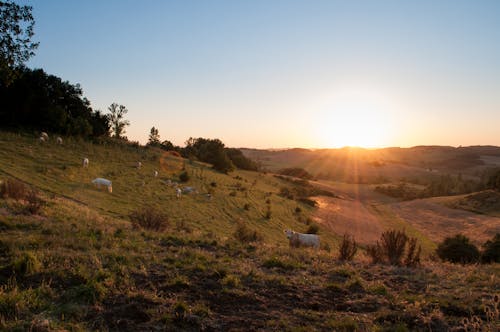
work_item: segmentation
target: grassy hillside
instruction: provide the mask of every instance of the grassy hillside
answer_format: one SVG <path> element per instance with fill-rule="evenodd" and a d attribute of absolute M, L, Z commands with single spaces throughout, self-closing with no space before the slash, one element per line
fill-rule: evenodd
<path fill-rule="evenodd" d="M 212 171 L 207 165 L 183 160 L 158 150 L 113 143 L 95 144 L 67 139 L 61 147 L 51 142 L 41 145 L 31 136 L 0 133 L 0 180 L 17 178 L 39 190 L 39 197 L 45 203 L 34 213 L 27 212 L 28 200 L 0 199 L 0 331 L 250 331 L 254 330 L 285 331 L 353 331 L 462 330 L 474 327 L 467 321 L 473 319 L 492 331 L 499 329 L 500 265 L 462 266 L 425 261 L 419 268 L 395 267 L 369 264 L 361 251 L 350 264 L 336 260 L 338 236 L 320 224 L 321 241 L 332 250 L 290 249 L 283 233 L 284 227 L 305 231 L 307 220 L 317 212 L 307 205 L 277 195 L 281 188 L 293 184 L 265 174 L 239 171 L 226 175 Z M 128 215 L 133 211 L 147 211 L 153 208 L 166 214 L 169 220 L 166 229 L 160 232 L 133 228 Z M 197 188 L 199 193 L 176 198 L 174 189 L 166 184 L 167 180 L 177 180 L 183 166 L 192 177 L 186 185 Z M 239 241 L 233 234 L 241 224 L 261 235 L 263 240 L 256 242 Z M 106 177 L 113 181 L 113 193 L 98 190 L 89 183 L 95 177 Z M 377 199 L 378 195 L 366 189 L 359 194 L 363 202 Z M 394 226 L 404 223 L 400 218 L 391 217 L 380 224 Z M 81 168 L 82 157 L 90 158 L 89 169 Z M 270 204 L 271 219 L 264 217 Z M 141 170 L 134 167 L 137 161 L 143 162 Z M 378 209 L 380 215 L 388 215 L 388 211 Z M 160 173 L 158 179 L 152 175 L 155 169 Z M 213 194 L 212 200 L 205 195 L 209 192 Z"/>

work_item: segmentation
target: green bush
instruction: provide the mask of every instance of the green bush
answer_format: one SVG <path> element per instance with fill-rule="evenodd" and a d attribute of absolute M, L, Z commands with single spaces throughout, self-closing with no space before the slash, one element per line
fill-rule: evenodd
<path fill-rule="evenodd" d="M 498 233 L 490 240 L 486 241 L 483 245 L 484 251 L 483 249 L 481 260 L 485 263 L 490 263 L 494 262 L 499 263 L 500 261 L 500 233 Z"/>
<path fill-rule="evenodd" d="M 443 242 L 439 244 L 436 253 L 441 259 L 445 261 L 449 261 L 453 263 L 460 263 L 464 264 L 478 262 L 480 255 L 478 248 L 474 244 L 470 243 L 468 238 L 462 234 L 458 234 L 454 237 L 450 237 L 446 238 Z"/>
<path fill-rule="evenodd" d="M 408 238 L 404 231 L 391 230 L 382 233 L 380 240 L 375 243 L 377 244 L 367 246 L 366 250 L 367 254 L 371 259 L 373 264 L 382 263 L 386 263 L 399 266 L 401 265 L 412 266 L 417 266 L 420 262 L 421 246 L 417 246 L 417 238 Z M 403 262 L 403 257 L 405 258 Z"/>

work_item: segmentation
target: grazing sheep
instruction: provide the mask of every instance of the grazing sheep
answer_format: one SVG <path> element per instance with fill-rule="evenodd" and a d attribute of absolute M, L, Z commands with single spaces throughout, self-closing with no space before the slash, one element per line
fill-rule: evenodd
<path fill-rule="evenodd" d="M 156 169 L 154 172 L 154 176 L 155 178 L 158 177 L 158 172 Z"/>
<path fill-rule="evenodd" d="M 182 193 L 185 194 L 193 193 L 197 193 L 196 189 L 192 187 L 185 187 L 182 189 Z"/>
<path fill-rule="evenodd" d="M 103 186 L 107 187 L 108 192 L 112 193 L 112 182 L 109 180 L 102 178 L 97 178 L 91 181 L 95 185 L 99 188 L 100 188 L 102 184 Z"/>
<path fill-rule="evenodd" d="M 179 198 L 180 198 L 182 194 L 182 190 L 180 188 L 176 188 L 176 197 Z"/>
<path fill-rule="evenodd" d="M 41 136 L 40 136 L 38 140 L 40 141 L 38 142 L 44 143 L 46 141 L 45 137 Z"/>
<path fill-rule="evenodd" d="M 49 139 L 49 137 L 47 133 L 45 132 L 41 132 L 40 137 L 43 137 L 45 141 L 48 141 Z"/>
<path fill-rule="evenodd" d="M 63 141 L 61 137 L 57 137 L 56 140 L 57 144 L 62 145 Z"/>
<path fill-rule="evenodd" d="M 85 168 L 87 168 L 89 164 L 89 159 L 87 158 L 83 158 L 82 166 Z"/>
<path fill-rule="evenodd" d="M 320 240 L 318 235 L 314 234 L 308 234 L 298 233 L 291 230 L 285 230 L 284 232 L 289 240 L 290 246 L 293 247 L 301 247 L 299 246 L 313 247 L 317 249 L 319 249 L 320 245 Z"/>
<path fill-rule="evenodd" d="M 136 166 L 139 170 L 142 166 L 142 163 L 141 162 L 137 162 Z"/>

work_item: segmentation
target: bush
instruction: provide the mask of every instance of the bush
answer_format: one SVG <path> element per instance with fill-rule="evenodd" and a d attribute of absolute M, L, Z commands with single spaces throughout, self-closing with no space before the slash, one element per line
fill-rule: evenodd
<path fill-rule="evenodd" d="M 366 252 L 367 254 L 370 258 L 373 264 L 383 263 L 384 259 L 384 254 L 383 250 L 378 241 L 375 245 L 368 245 L 366 248 Z"/>
<path fill-rule="evenodd" d="M 391 230 L 382 233 L 380 240 L 375 243 L 377 244 L 367 246 L 366 251 L 374 264 L 381 263 L 386 263 L 399 266 L 403 264 L 407 266 L 417 266 L 420 262 L 421 246 L 417 246 L 417 238 L 408 238 L 404 231 Z M 403 260 L 404 255 L 405 256 L 404 263 Z"/>
<path fill-rule="evenodd" d="M 154 207 L 146 206 L 141 209 L 135 211 L 131 213 L 129 217 L 134 228 L 141 228 L 156 231 L 161 231 L 165 229 L 168 225 L 168 216 Z"/>
<path fill-rule="evenodd" d="M 258 242 L 262 240 L 262 236 L 255 230 L 250 229 L 250 228 L 243 223 L 239 223 L 236 230 L 234 234 L 234 237 L 238 240 L 243 243 Z"/>
<path fill-rule="evenodd" d="M 181 182 L 188 182 L 190 179 L 190 177 L 188 173 L 186 172 L 188 171 L 186 171 L 182 172 L 179 176 L 180 183 Z"/>
<path fill-rule="evenodd" d="M 343 239 L 339 248 L 339 257 L 338 255 L 339 260 L 346 261 L 351 261 L 356 253 L 357 251 L 357 244 L 353 236 L 349 236 L 348 234 L 344 234 Z"/>
<path fill-rule="evenodd" d="M 306 234 L 318 234 L 319 230 L 319 226 L 317 224 L 313 223 L 311 223 L 306 231 Z"/>
<path fill-rule="evenodd" d="M 18 200 L 25 198 L 27 193 L 27 188 L 25 184 L 20 181 L 13 179 L 8 179 L 0 183 L 0 197 L 5 198 L 9 197 L 13 199 Z"/>
<path fill-rule="evenodd" d="M 392 230 L 382 233 L 381 238 L 381 244 L 384 253 L 388 261 L 392 265 L 401 265 L 401 261 L 405 251 L 405 247 L 408 240 L 408 238 L 404 232 Z"/>
<path fill-rule="evenodd" d="M 408 241 L 408 249 L 406 257 L 404 263 L 407 266 L 411 267 L 418 266 L 420 263 L 421 246 L 419 245 L 417 249 L 417 239 L 415 238 L 410 238 Z"/>
<path fill-rule="evenodd" d="M 470 243 L 468 238 L 462 234 L 458 234 L 452 238 L 450 237 L 446 238 L 443 242 L 439 244 L 436 253 L 442 260 L 449 261 L 453 263 L 460 263 L 464 264 L 477 262 L 480 256 L 479 250 L 474 244 Z"/>
<path fill-rule="evenodd" d="M 244 204 L 243 208 L 245 208 L 243 209 L 247 211 L 250 210 L 250 204 L 246 203 L 247 204 Z"/>
<path fill-rule="evenodd" d="M 489 263 L 494 262 L 499 263 L 500 261 L 500 233 L 498 233 L 490 240 L 486 241 L 483 245 L 484 250 L 483 251 L 481 259 L 483 263 Z"/>
<path fill-rule="evenodd" d="M 28 192 L 26 199 L 27 204 L 25 210 L 30 214 L 37 214 L 40 210 L 44 202 L 39 196 L 36 190 L 33 189 Z"/>

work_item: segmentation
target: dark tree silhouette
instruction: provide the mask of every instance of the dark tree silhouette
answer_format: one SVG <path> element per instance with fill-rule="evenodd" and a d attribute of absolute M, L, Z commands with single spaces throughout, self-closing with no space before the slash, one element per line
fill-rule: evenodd
<path fill-rule="evenodd" d="M 27 60 L 34 55 L 34 51 L 38 47 L 38 43 L 33 42 L 31 39 L 34 35 L 34 19 L 32 15 L 32 6 L 21 6 L 10 1 L 0 1 L 0 85 L 8 86 L 12 83 L 16 76 L 18 68 L 19 70 Z"/>
<path fill-rule="evenodd" d="M 159 146 L 160 144 L 160 139 L 159 130 L 153 126 L 150 131 L 148 142 L 148 145 L 155 146 Z"/>
<path fill-rule="evenodd" d="M 123 105 L 119 105 L 116 103 L 112 103 L 108 108 L 109 112 L 108 117 L 110 124 L 111 124 L 112 136 L 116 138 L 126 138 L 122 135 L 125 133 L 125 127 L 131 124 L 129 121 L 124 119 L 125 114 L 128 112 L 127 108 Z"/>

